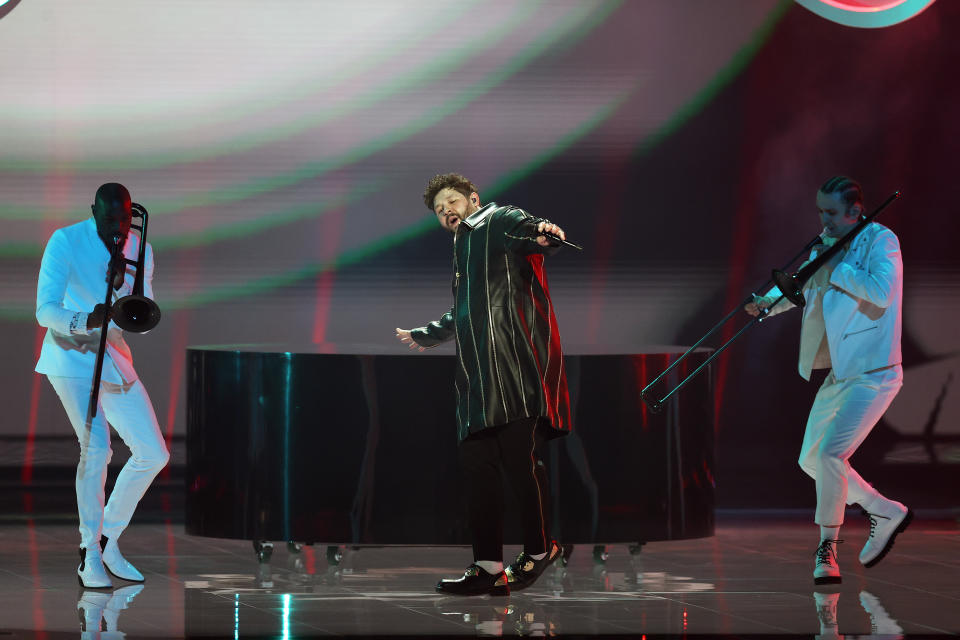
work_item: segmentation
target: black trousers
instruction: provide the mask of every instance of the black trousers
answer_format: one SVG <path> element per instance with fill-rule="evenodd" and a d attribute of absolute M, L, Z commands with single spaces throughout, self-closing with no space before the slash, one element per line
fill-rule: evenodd
<path fill-rule="evenodd" d="M 548 529 L 550 498 L 546 470 L 537 452 L 537 430 L 538 418 L 526 418 L 503 425 L 486 429 L 463 440 L 459 446 L 459 456 L 467 493 L 469 521 L 473 537 L 474 560 L 503 561 L 503 533 L 504 509 L 502 471 L 520 506 L 524 551 L 534 555 L 547 551 L 550 538 Z"/>

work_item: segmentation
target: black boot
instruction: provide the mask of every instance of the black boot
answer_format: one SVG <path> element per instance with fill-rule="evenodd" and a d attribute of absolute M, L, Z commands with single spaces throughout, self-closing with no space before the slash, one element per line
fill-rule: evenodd
<path fill-rule="evenodd" d="M 502 571 L 496 574 L 492 574 L 475 564 L 471 564 L 460 578 L 454 579 L 443 579 L 435 586 L 438 592 L 454 595 L 461 595 L 466 596 L 488 594 L 498 596 L 509 595 L 510 590 L 507 581 L 507 575 Z"/>
<path fill-rule="evenodd" d="M 505 572 L 507 576 L 509 586 L 511 590 L 522 590 L 532 585 L 547 568 L 562 555 L 562 548 L 555 540 L 551 540 L 550 547 L 545 556 L 537 561 L 525 552 L 521 552 L 513 563 L 508 566 Z"/>

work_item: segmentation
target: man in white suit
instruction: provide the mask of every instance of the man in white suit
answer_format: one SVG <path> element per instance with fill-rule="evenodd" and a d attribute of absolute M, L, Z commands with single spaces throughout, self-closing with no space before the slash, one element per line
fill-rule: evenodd
<path fill-rule="evenodd" d="M 135 261 L 140 246 L 137 237 L 129 237 L 131 222 L 131 197 L 126 188 L 115 182 L 99 187 L 92 207 L 93 218 L 54 231 L 44 251 L 38 281 L 36 316 L 39 324 L 47 329 L 36 371 L 45 374 L 60 398 L 80 443 L 80 455 L 76 484 L 81 539 L 78 577 L 82 586 L 89 588 L 110 588 L 112 584 L 104 566 L 117 578 L 141 583 L 145 577 L 122 556 L 116 542 L 129 523 L 135 508 L 155 476 L 167 463 L 169 456 L 149 396 L 134 370 L 131 353 L 117 324 L 109 323 L 97 416 L 88 422 L 87 409 L 103 319 L 111 311 L 103 304 L 111 249 L 118 239 L 124 256 Z M 104 484 L 111 453 L 109 424 L 113 426 L 131 451 L 105 507 Z M 134 268 L 122 265 L 113 283 L 115 300 L 132 292 Z M 144 296 L 153 298 L 151 281 L 154 267 L 152 248 L 146 244 L 144 266 Z"/>
<path fill-rule="evenodd" d="M 913 514 L 902 504 L 882 496 L 853 469 L 848 461 L 886 410 L 902 385 L 901 346 L 903 269 L 899 242 L 892 230 L 872 222 L 840 252 L 809 279 L 803 291 L 807 303 L 803 309 L 799 365 L 800 376 L 809 381 L 812 369 L 831 369 L 816 396 L 806 427 L 799 462 L 802 469 L 815 479 L 817 492 L 816 522 L 821 528 L 821 541 L 816 552 L 814 578 L 816 584 L 841 582 L 836 549 L 846 504 L 858 504 L 868 513 L 872 529 L 858 560 L 869 568 L 886 556 L 897 534 L 907 527 Z M 864 213 L 861 185 L 842 175 L 827 180 L 818 191 L 816 201 L 824 231 L 822 235 L 824 243 L 814 248 L 810 260 L 853 230 Z M 772 315 L 794 307 L 786 300 L 771 306 L 781 293 L 776 288 L 746 306 L 746 311 L 756 317 L 764 308 Z"/>

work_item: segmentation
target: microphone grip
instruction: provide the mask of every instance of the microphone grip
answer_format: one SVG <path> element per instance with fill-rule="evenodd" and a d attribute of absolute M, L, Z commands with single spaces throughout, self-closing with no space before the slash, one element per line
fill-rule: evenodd
<path fill-rule="evenodd" d="M 563 239 L 556 235 L 545 231 L 539 231 L 537 235 L 542 235 L 546 237 L 550 243 L 554 246 L 565 245 L 582 251 L 583 247 Z"/>

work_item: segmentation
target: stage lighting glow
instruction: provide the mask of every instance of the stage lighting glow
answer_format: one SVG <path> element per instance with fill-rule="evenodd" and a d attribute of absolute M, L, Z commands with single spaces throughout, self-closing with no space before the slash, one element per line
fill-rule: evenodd
<path fill-rule="evenodd" d="M 671 2 L 629 4 L 612 0 L 489 1 L 434 0 L 405 3 L 287 3 L 285 13 L 263 4 L 172 2 L 190 11 L 144 12 L 121 0 L 98 0 L 98 12 L 69 2 L 53 15 L 28 2 L 17 7 L 18 27 L 0 41 L 0 72 L 7 88 L 0 118 L 7 126 L 0 154 L 0 266 L 37 259 L 52 229 L 82 219 L 99 183 L 121 181 L 154 213 L 151 242 L 159 253 L 157 295 L 169 309 L 199 306 L 295 284 L 367 258 L 427 230 L 416 195 L 424 179 L 450 166 L 469 172 L 489 200 L 599 131 L 587 154 L 648 152 L 695 114 L 749 61 L 789 5 L 742 0 L 735 12 L 711 3 L 692 20 L 689 8 Z M 18 279 L 0 282 L 0 317 L 32 318 L 35 292 Z M 598 29 L 616 34 L 618 49 L 591 40 Z M 97 29 L 112 31 L 99 47 L 90 47 L 86 34 Z M 233 23 L 230 32 L 210 26 L 229 13 Z"/>
<path fill-rule="evenodd" d="M 861 28 L 879 28 L 888 27 L 909 20 L 927 9 L 936 0 L 796 0 L 800 5 L 822 17 L 842 25 Z"/>

